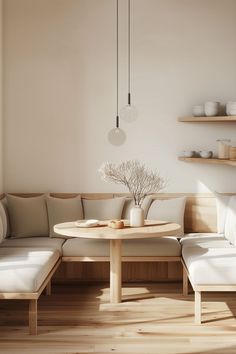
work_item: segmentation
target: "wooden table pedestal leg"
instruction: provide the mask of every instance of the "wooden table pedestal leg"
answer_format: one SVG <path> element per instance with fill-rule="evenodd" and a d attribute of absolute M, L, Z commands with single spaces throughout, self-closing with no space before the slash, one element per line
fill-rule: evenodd
<path fill-rule="evenodd" d="M 121 291 L 122 293 L 121 284 L 121 278 L 122 280 L 121 272 L 122 274 L 121 267 L 121 240 L 117 239 L 113 239 L 115 240 L 110 240 L 110 302 L 113 303 L 120 303 L 121 301 Z"/>

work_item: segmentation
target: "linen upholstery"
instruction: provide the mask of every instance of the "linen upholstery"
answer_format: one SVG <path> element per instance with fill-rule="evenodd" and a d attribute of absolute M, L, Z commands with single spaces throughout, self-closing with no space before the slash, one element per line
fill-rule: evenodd
<path fill-rule="evenodd" d="M 3 241 L 0 246 L 1 247 L 8 247 L 6 248 L 15 247 L 13 248 L 18 247 L 43 248 L 49 248 L 54 250 L 58 250 L 61 254 L 62 252 L 62 244 L 64 243 L 65 239 L 61 238 L 39 237 L 29 237 L 25 238 L 8 238 Z"/>
<path fill-rule="evenodd" d="M 83 219 L 83 210 L 82 206 L 81 197 L 79 196 L 72 198 L 57 198 L 49 196 L 47 196 L 46 199 L 47 208 L 48 212 L 49 225 L 50 233 L 50 237 L 60 237 L 60 235 L 56 234 L 53 229 L 54 225 L 61 223 L 66 222 L 74 221 Z"/>
<path fill-rule="evenodd" d="M 1 217 L 0 218 L 0 245 L 4 239 L 3 225 Z"/>
<path fill-rule="evenodd" d="M 11 195 L 7 194 L 7 203 L 9 214 L 11 233 L 11 237 L 22 237 L 45 236 L 49 235 L 47 211 L 46 207 L 45 196 L 31 197 L 25 198 Z"/>
<path fill-rule="evenodd" d="M 225 195 L 215 192 L 214 194 L 216 199 L 217 221 L 217 232 L 220 233 L 224 234 L 225 232 L 225 227 L 227 212 L 229 202 L 231 198 L 231 196 Z"/>
<path fill-rule="evenodd" d="M 142 256 L 181 256 L 181 247 L 177 239 L 173 237 L 164 237 L 162 238 L 136 239 L 137 240 L 123 240 L 122 245 L 122 256 L 140 256 L 140 261 Z M 98 256 L 109 256 L 110 254 L 109 246 L 110 244 L 109 240 L 101 240 L 81 238 L 79 239 L 74 238 L 68 240 L 64 243 L 62 248 L 63 252 L 63 256 L 83 256 L 87 257 Z"/>
<path fill-rule="evenodd" d="M 3 232 L 3 238 L 6 238 L 7 237 L 8 225 L 8 220 L 5 207 L 2 200 L 0 202 L 0 217 L 2 222 Z"/>
<path fill-rule="evenodd" d="M 190 277 L 192 285 L 230 285 L 236 285 L 236 248 L 234 247 L 211 248 L 207 249 L 199 246 L 195 246 L 191 247 L 183 247 L 182 251 L 182 255 L 189 272 Z"/>
<path fill-rule="evenodd" d="M 126 197 L 118 197 L 120 198 L 104 199 L 97 200 L 89 199 L 82 199 L 84 214 L 84 218 L 87 219 L 110 220 L 111 219 L 120 219 L 122 214 L 123 207 L 125 202 Z"/>
<path fill-rule="evenodd" d="M 60 252 L 52 249 L 22 248 L 17 247 L 15 248 L 0 248 L 0 256 L 1 260 L 0 265 L 0 292 L 27 292 L 25 293 L 35 292 L 39 289 L 45 279 L 53 267 L 56 263 L 60 256 Z"/>
<path fill-rule="evenodd" d="M 126 219 L 129 220 L 130 218 L 130 212 L 131 208 L 135 206 L 133 198 L 129 198 L 129 197 L 125 199 L 125 201 L 122 213 L 122 219 Z M 142 204 L 142 208 L 144 211 L 144 217 L 146 220 L 148 211 L 153 199 L 152 198 L 151 196 L 146 196 L 148 197 L 145 197 Z"/>
<path fill-rule="evenodd" d="M 228 203 L 226 219 L 225 224 L 225 237 L 234 245 L 236 245 L 236 196 L 232 196 L 229 201 Z"/>
<path fill-rule="evenodd" d="M 183 248 L 184 247 L 188 247 L 199 246 L 203 248 L 209 248 L 214 247 L 212 248 L 221 247 L 233 247 L 230 243 L 224 236 L 225 235 L 214 233 L 191 233 L 189 234 L 185 234 L 183 238 L 181 238 L 180 242 Z"/>
<path fill-rule="evenodd" d="M 186 201 L 186 197 L 182 197 L 178 198 L 162 200 L 154 200 L 151 205 L 148 212 L 147 217 L 148 219 L 152 220 L 161 220 L 165 221 L 174 222 L 180 225 L 182 229 L 178 232 L 177 232 L 176 236 L 183 235 L 184 231 L 184 214 Z"/>

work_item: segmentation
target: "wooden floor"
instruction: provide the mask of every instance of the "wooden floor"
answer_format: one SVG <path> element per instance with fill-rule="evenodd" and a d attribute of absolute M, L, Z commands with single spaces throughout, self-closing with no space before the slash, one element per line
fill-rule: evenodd
<path fill-rule="evenodd" d="M 53 285 L 53 293 L 50 297 L 42 296 L 39 301 L 39 336 L 28 336 L 27 319 L 27 301 L 0 301 L 0 353 L 9 354 L 45 354 L 49 353 L 62 354 L 95 353 L 99 354 L 112 353 L 174 354 L 187 353 L 198 354 L 202 353 L 213 354 L 236 354 L 236 321 L 234 317 L 236 313 L 236 302 L 235 293 L 207 294 L 203 295 L 203 324 L 199 326 L 193 324 L 193 294 L 185 298 L 181 293 L 181 283 L 163 283 L 161 284 L 139 284 L 126 286 L 123 290 L 126 299 L 123 303 L 116 305 L 108 304 L 109 294 L 107 285 Z M 135 298 L 132 302 L 129 298 Z"/>

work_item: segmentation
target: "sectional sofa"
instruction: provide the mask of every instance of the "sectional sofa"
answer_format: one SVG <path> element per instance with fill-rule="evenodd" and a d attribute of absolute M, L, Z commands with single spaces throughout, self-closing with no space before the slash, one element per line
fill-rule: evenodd
<path fill-rule="evenodd" d="M 132 205 L 132 199 L 126 196 L 112 195 L 89 194 L 85 195 L 69 194 L 33 195 L 8 195 L 2 197 L 0 208 L 0 299 L 22 299 L 29 300 L 29 330 L 31 334 L 37 334 L 37 301 L 44 289 L 48 295 L 51 291 L 51 279 L 61 262 L 109 261 L 109 246 L 107 240 L 92 240 L 61 237 L 53 232 L 54 225 L 62 222 L 94 218 L 101 220 L 118 219 L 128 219 L 130 209 Z M 184 294 L 188 293 L 188 277 L 195 292 L 195 318 L 198 324 L 201 320 L 201 292 L 216 290 L 236 291 L 236 280 L 230 271 L 236 258 L 234 238 L 236 232 L 234 211 L 235 203 L 235 197 L 221 196 L 217 199 L 217 214 L 215 204 L 215 198 L 208 198 L 191 195 L 155 195 L 145 199 L 143 206 L 147 218 L 172 221 L 182 225 L 182 232 L 174 237 L 165 237 L 160 239 L 138 240 L 128 240 L 123 242 L 123 261 L 134 262 L 177 262 L 182 262 L 184 267 L 183 286 Z M 218 213 L 218 232 L 213 234 L 216 218 Z M 186 232 L 197 231 L 197 233 L 190 233 L 183 236 L 185 227 Z M 224 272 L 221 272 L 222 264 L 225 264 Z M 211 200 L 210 204 L 206 203 L 207 199 Z M 205 230 L 211 233 L 203 233 Z"/>

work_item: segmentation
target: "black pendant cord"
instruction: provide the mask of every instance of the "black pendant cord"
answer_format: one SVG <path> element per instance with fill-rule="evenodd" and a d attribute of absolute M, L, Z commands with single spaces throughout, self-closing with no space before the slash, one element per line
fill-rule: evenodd
<path fill-rule="evenodd" d="M 131 7 L 130 0 L 128 0 L 128 104 L 131 105 L 131 71 L 130 66 L 131 68 L 131 55 L 130 51 L 131 41 L 131 24 L 130 17 L 131 19 L 130 12 L 131 12 L 130 9 Z"/>
<path fill-rule="evenodd" d="M 119 11 L 118 0 L 116 0 L 117 8 L 117 34 L 116 32 L 117 38 L 116 37 L 117 41 L 117 59 L 116 57 L 117 70 L 116 75 L 117 73 L 117 104 L 116 121 L 116 128 L 119 128 L 119 94 L 119 61 L 118 62 L 119 56 L 119 44 L 118 46 L 119 40 Z"/>

